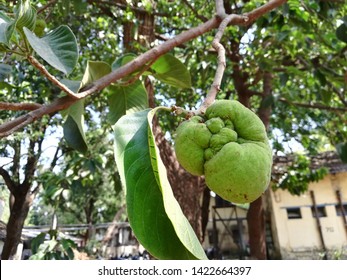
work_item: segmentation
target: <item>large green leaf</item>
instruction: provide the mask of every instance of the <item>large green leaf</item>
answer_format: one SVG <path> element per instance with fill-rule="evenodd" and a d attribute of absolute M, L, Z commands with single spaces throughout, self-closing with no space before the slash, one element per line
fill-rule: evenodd
<path fill-rule="evenodd" d="M 31 6 L 30 1 L 31 0 L 27 0 L 23 1 L 19 1 L 16 12 L 16 27 L 21 33 L 24 27 L 25 27 L 29 29 L 29 30 L 33 30 L 35 26 L 36 20 L 36 16 L 37 14 L 35 9 Z"/>
<path fill-rule="evenodd" d="M 122 115 L 128 114 L 148 108 L 148 98 L 146 90 L 141 81 L 138 80 L 128 86 L 110 86 L 110 94 L 108 98 L 109 106 L 109 116 L 108 114 L 109 121 L 112 125 L 116 123 Z"/>
<path fill-rule="evenodd" d="M 165 54 L 156 60 L 150 68 L 154 71 L 153 76 L 159 80 L 172 86 L 180 88 L 191 88 L 191 78 L 190 74 L 188 70 L 182 62 L 170 54 Z"/>
<path fill-rule="evenodd" d="M 170 186 L 166 177 L 166 172 L 154 143 L 154 138 L 149 125 L 156 110 L 147 110 L 124 116 L 118 121 L 114 127 L 115 137 L 115 156 L 118 169 L 123 183 L 126 187 L 126 194 L 127 210 L 130 224 L 138 240 L 153 256 L 159 259 L 206 259 L 206 256 L 194 232 L 174 197 Z"/>
<path fill-rule="evenodd" d="M 77 63 L 78 57 L 78 50 L 76 38 L 71 30 L 68 26 L 62 25 L 57 28 L 42 38 L 38 38 L 35 34 L 25 27 L 23 29 L 28 40 L 31 46 L 36 52 L 40 56 L 48 63 L 55 68 L 66 74 L 71 73 Z"/>

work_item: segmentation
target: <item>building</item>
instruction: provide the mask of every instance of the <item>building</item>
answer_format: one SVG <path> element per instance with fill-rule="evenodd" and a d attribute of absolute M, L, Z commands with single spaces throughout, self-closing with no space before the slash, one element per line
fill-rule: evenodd
<path fill-rule="evenodd" d="M 267 253 L 269 259 L 347 259 L 347 164 L 343 164 L 335 153 L 327 152 L 312 158 L 310 168 L 315 169 L 326 166 L 328 173 L 322 180 L 309 184 L 308 190 L 300 196 L 290 194 L 287 190 L 274 190 L 270 188 L 264 196 L 264 202 L 266 213 L 266 231 Z M 212 258 L 241 259 L 247 259 L 249 255 L 247 220 L 246 222 L 247 205 L 234 205 L 216 197 L 211 204 L 210 209 L 210 218 L 207 228 L 207 234 L 203 246 L 208 249 Z M 274 162 L 273 177 L 280 176 L 286 172 L 286 168 L 293 162 L 293 156 L 277 157 Z"/>
<path fill-rule="evenodd" d="M 324 153 L 312 159 L 312 168 L 324 166 L 328 168 L 329 172 L 323 179 L 317 182 L 310 183 L 307 192 L 299 196 L 291 195 L 288 191 L 282 190 L 270 191 L 267 198 L 268 206 L 268 212 L 270 217 L 275 256 L 282 259 L 347 259 L 347 165 L 342 163 L 336 155 L 332 153 Z"/>

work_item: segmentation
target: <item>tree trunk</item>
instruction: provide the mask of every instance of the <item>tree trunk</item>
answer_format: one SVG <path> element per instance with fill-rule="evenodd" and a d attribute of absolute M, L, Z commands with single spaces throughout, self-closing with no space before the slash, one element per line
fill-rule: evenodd
<path fill-rule="evenodd" d="M 265 218 L 265 213 L 263 205 L 263 196 L 250 204 L 250 208 L 247 214 L 247 220 L 249 232 L 249 237 L 250 253 L 252 258 L 262 260 L 267 259 L 266 248 L 266 241 Z M 265 126 L 266 130 L 268 130 L 270 122 L 271 109 L 271 105 L 266 107 L 265 106 L 261 106 L 258 112 L 258 114 Z M 272 94 L 271 90 L 272 90 L 271 80 L 272 78 L 270 73 L 266 72 L 263 75 L 263 100 L 268 97 Z"/>
<path fill-rule="evenodd" d="M 266 254 L 265 225 L 265 218 L 263 206 L 263 202 L 262 197 L 260 197 L 249 205 L 250 207 L 247 213 L 247 218 L 249 237 L 250 255 L 252 259 L 256 259 L 263 260 L 267 258 Z"/>
<path fill-rule="evenodd" d="M 21 235 L 25 220 L 28 214 L 29 210 L 32 200 L 30 194 L 24 194 L 17 195 L 14 201 L 13 205 L 7 225 L 6 239 L 1 256 L 1 259 L 4 260 L 10 259 L 16 252 L 17 247 L 21 240 Z M 19 189 L 22 186 L 18 186 Z"/>
<path fill-rule="evenodd" d="M 32 202 L 39 189 L 38 187 L 32 190 L 34 175 L 37 167 L 37 163 L 42 151 L 42 143 L 47 125 L 42 125 L 42 123 L 32 127 L 33 131 L 41 132 L 40 136 L 38 136 L 33 133 L 33 137 L 29 139 L 28 148 L 24 153 L 28 155 L 24 169 L 24 179 L 22 183 L 19 183 L 19 173 L 21 168 L 20 164 L 21 154 L 20 145 L 21 147 L 21 141 L 14 142 L 13 146 L 15 149 L 15 153 L 13 158 L 13 162 L 11 170 L 12 176 L 4 168 L 0 167 L 0 174 L 3 178 L 11 194 L 11 196 L 14 200 L 10 210 L 10 216 L 7 225 L 6 239 L 1 256 L 1 259 L 10 259 L 16 251 L 17 247 L 21 240 L 21 235 L 25 220 L 27 216 Z"/>

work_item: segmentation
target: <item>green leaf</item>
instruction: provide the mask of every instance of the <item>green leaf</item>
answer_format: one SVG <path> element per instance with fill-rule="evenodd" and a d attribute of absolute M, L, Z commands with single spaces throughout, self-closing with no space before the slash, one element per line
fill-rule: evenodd
<path fill-rule="evenodd" d="M 83 127 L 84 121 L 84 100 L 79 100 L 65 111 L 62 113 L 67 116 L 64 125 L 63 124 L 64 137 L 68 144 L 73 148 L 82 153 L 87 153 L 88 147 Z M 77 81 L 73 81 L 65 79 L 61 81 L 70 89 L 76 93 L 82 87 L 94 81 L 111 72 L 111 67 L 106 63 L 98 61 L 88 61 L 86 69 L 83 77 L 81 82 Z"/>
<path fill-rule="evenodd" d="M 0 63 L 0 75 L 2 76 L 6 76 L 11 74 L 12 70 L 12 66 L 4 63 Z"/>
<path fill-rule="evenodd" d="M 206 259 L 206 256 L 194 232 L 174 197 L 170 185 L 166 178 L 166 171 L 154 144 L 154 139 L 149 124 L 157 110 L 147 110 L 124 116 L 118 121 L 114 127 L 115 137 L 115 156 L 117 165 L 121 179 L 126 188 L 126 197 L 128 217 L 131 226 L 139 242 L 155 257 L 159 259 Z"/>
<path fill-rule="evenodd" d="M 70 74 L 77 63 L 78 57 L 78 50 L 76 38 L 71 30 L 68 26 L 62 25 L 57 28 L 42 38 L 38 38 L 35 34 L 25 27 L 24 28 L 24 32 L 31 46 L 36 52 L 40 56 L 48 63 L 53 67 L 66 74 Z"/>
<path fill-rule="evenodd" d="M 154 71 L 153 76 L 159 80 L 172 86 L 180 88 L 191 88 L 191 78 L 190 74 L 188 70 L 182 62 L 170 54 L 165 54 L 156 60 L 150 68 Z"/>
<path fill-rule="evenodd" d="M 116 60 L 112 63 L 112 69 L 113 71 L 125 65 L 133 60 L 137 57 L 135 54 L 129 53 L 122 56 Z M 153 73 L 152 72 L 146 71 L 143 72 L 143 69 L 139 68 L 141 69 L 136 70 L 124 78 L 123 81 L 129 81 L 141 73 L 141 74 L 145 75 L 149 75 Z M 143 66 L 143 68 L 145 67 L 147 66 Z"/>
<path fill-rule="evenodd" d="M 81 81 L 78 81 L 66 79 L 62 79 L 60 82 L 62 83 L 72 91 L 76 93 L 78 92 L 81 87 Z"/>
<path fill-rule="evenodd" d="M 341 24 L 336 30 L 336 35 L 338 39 L 346 43 L 347 43 L 347 23 L 345 22 Z"/>
<path fill-rule="evenodd" d="M 336 145 L 336 148 L 339 155 L 341 159 L 344 163 L 347 163 L 347 142 L 343 143 L 340 143 Z"/>
<path fill-rule="evenodd" d="M 88 148 L 83 127 L 84 121 L 84 100 L 79 100 L 68 109 L 67 110 L 68 115 L 64 123 L 63 127 L 64 137 L 68 144 L 70 146 L 78 151 L 82 153 L 87 153 Z"/>
<path fill-rule="evenodd" d="M 46 232 L 43 232 L 41 233 L 34 238 L 32 240 L 31 245 L 31 249 L 33 254 L 36 254 L 40 245 L 44 242 L 46 234 Z"/>
<path fill-rule="evenodd" d="M 29 30 L 33 30 L 35 26 L 37 13 L 35 9 L 31 6 L 30 1 L 31 0 L 27 0 L 23 1 L 19 1 L 16 12 L 16 28 L 21 32 L 22 32 L 24 27 L 28 28 Z"/>
<path fill-rule="evenodd" d="M 314 74 L 315 76 L 323 87 L 326 85 L 327 81 L 325 76 L 324 73 L 323 73 L 318 69 L 317 68 L 314 72 Z"/>
<path fill-rule="evenodd" d="M 112 71 L 110 65 L 104 62 L 100 61 L 89 61 L 88 60 L 86 69 L 82 80 L 81 87 L 93 82 L 108 74 Z"/>
<path fill-rule="evenodd" d="M 110 86 L 110 91 L 111 93 L 108 98 L 109 108 L 109 112 L 108 117 L 109 121 L 112 125 L 116 123 L 123 115 L 128 114 L 148 108 L 148 99 L 147 92 L 141 81 L 138 80 L 128 86 Z"/>
<path fill-rule="evenodd" d="M 129 62 L 135 59 L 136 57 L 136 55 L 131 53 L 129 53 L 122 56 L 112 63 L 112 70 L 115 70 L 123 66 Z"/>
<path fill-rule="evenodd" d="M 87 1 L 75 0 L 71 1 L 73 2 L 74 9 L 77 15 L 80 15 L 86 12 L 88 5 Z"/>
<path fill-rule="evenodd" d="M 2 13 L 0 13 L 0 48 L 1 47 L 0 51 L 4 51 L 7 49 L 2 46 L 1 45 L 2 44 L 8 47 L 9 47 L 9 43 L 12 35 L 15 29 L 15 21 L 12 20 Z"/>

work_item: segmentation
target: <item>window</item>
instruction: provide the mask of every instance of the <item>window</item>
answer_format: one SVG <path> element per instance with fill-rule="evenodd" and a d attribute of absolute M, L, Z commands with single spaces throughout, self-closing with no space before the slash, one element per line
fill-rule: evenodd
<path fill-rule="evenodd" d="M 286 208 L 287 214 L 288 219 L 300 219 L 302 218 L 301 211 L 299 207 L 295 207 L 291 208 L 287 208 L 287 210 Z"/>
<path fill-rule="evenodd" d="M 319 218 L 324 217 L 326 217 L 327 216 L 325 208 L 325 206 L 317 206 L 317 213 Z M 311 207 L 312 215 L 312 216 L 316 218 L 316 214 L 314 206 Z"/>
<path fill-rule="evenodd" d="M 342 210 L 340 205 L 335 205 L 336 215 L 338 216 L 342 216 L 343 214 Z M 347 215 L 347 204 L 343 204 L 342 206 L 344 210 L 344 214 Z"/>

